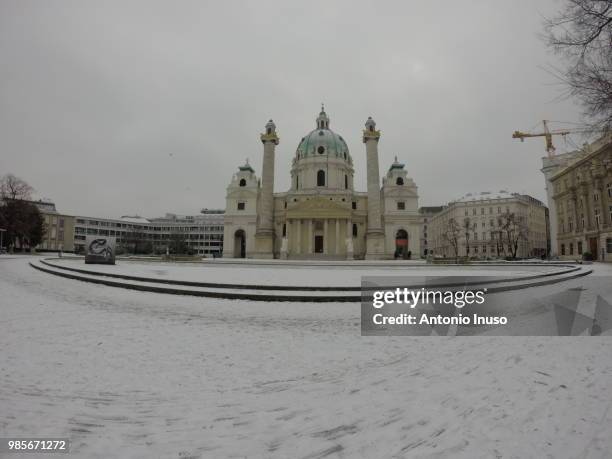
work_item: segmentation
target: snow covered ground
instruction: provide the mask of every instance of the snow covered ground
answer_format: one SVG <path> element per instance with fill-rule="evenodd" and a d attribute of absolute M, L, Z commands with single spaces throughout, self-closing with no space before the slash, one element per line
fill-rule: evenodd
<path fill-rule="evenodd" d="M 101 458 L 200 458 L 247 457 L 320 458 L 325 457 L 608 458 L 612 450 L 612 337 L 360 337 L 359 304 L 250 303 L 130 291 L 55 277 L 30 268 L 25 257 L 0 256 L 0 436 L 69 436 L 72 441 L 72 457 Z M 559 285 L 508 293 L 515 301 L 527 304 L 535 296 L 574 286 L 594 286 L 609 302 L 612 298 L 612 266 L 595 265 L 596 275 Z M 227 280 L 238 277 L 227 267 Z"/>

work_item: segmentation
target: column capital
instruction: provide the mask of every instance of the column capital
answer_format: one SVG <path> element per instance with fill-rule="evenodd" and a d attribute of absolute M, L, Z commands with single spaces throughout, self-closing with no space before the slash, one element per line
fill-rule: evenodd
<path fill-rule="evenodd" d="M 363 143 L 368 143 L 366 142 L 370 140 L 374 140 L 378 143 L 380 136 L 381 135 L 379 130 L 370 131 L 368 130 L 363 130 Z"/>
<path fill-rule="evenodd" d="M 378 141 L 380 137 L 380 131 L 376 129 L 376 122 L 372 119 L 373 118 L 369 116 L 365 124 L 366 129 L 363 132 L 363 142 L 365 143 L 369 140 L 373 140 Z"/>
<path fill-rule="evenodd" d="M 269 134 L 263 133 L 260 136 L 261 140 L 263 144 L 269 143 L 273 143 L 274 145 L 278 145 L 279 143 L 279 138 L 276 133 Z"/>

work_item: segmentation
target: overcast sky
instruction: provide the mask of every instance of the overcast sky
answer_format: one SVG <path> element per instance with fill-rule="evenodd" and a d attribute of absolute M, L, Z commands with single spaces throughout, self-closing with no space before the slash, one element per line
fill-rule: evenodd
<path fill-rule="evenodd" d="M 31 183 L 39 197 L 52 199 L 62 213 L 108 217 L 137 214 L 150 217 L 170 212 L 195 215 L 202 208 L 224 208 L 226 187 L 237 167 L 248 158 L 260 176 L 263 147 L 258 137 L 269 117 L 275 120 L 281 139 L 277 148 L 275 192 L 288 189 L 290 163 L 300 138 L 314 128 L 321 101 L 331 119 L 330 127 L 346 139 L 355 163 L 355 189 L 365 191 L 365 150 L 360 138 L 365 120 L 372 115 L 382 132 L 379 148 L 381 174 L 385 173 L 396 154 L 419 186 L 420 205 L 440 205 L 471 191 L 508 189 L 545 199 L 541 166 L 545 143 L 539 138 L 521 143 L 510 136 L 515 129 L 530 129 L 541 119 L 579 122 L 579 108 L 571 101 L 558 99 L 562 90 L 545 68 L 557 62 L 541 41 L 542 17 L 553 15 L 563 4 L 552 0 L 430 2 L 280 1 L 58 1 L 0 0 L 0 175 L 11 172 Z M 558 140 L 558 151 L 564 150 L 563 140 Z"/>

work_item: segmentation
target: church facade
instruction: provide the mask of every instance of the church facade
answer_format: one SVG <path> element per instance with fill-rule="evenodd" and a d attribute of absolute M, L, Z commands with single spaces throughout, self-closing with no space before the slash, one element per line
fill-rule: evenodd
<path fill-rule="evenodd" d="M 417 186 L 407 174 L 404 165 L 395 160 L 382 180 L 379 173 L 378 146 L 381 134 L 372 118 L 368 118 L 362 136 L 365 149 L 367 168 L 367 192 L 355 191 L 353 184 L 354 173 L 353 160 L 344 138 L 330 129 L 330 120 L 323 108 L 316 120 L 316 128 L 300 140 L 291 164 L 291 186 L 287 192 L 274 193 L 276 146 L 280 143 L 274 122 L 270 119 L 260 137 L 263 147 L 263 160 L 261 181 L 249 163 L 239 167 L 227 189 L 224 229 L 224 258 L 337 259 L 384 259 L 416 257 L 420 254 L 420 223 Z"/>

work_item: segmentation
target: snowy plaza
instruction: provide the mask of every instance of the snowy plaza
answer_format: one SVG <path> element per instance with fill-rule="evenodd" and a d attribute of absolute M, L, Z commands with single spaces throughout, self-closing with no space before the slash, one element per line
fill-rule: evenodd
<path fill-rule="evenodd" d="M 29 263 L 40 262 L 41 257 L 0 256 L 1 327 L 0 422 L 2 436 L 70 437 L 73 457 L 186 458 L 231 457 L 333 458 L 338 457 L 432 457 L 603 458 L 612 450 L 610 396 L 612 389 L 612 342 L 609 329 L 600 337 L 514 336 L 429 337 L 361 337 L 359 303 L 256 302 L 143 292 L 63 278 L 34 269 Z M 195 265 L 118 261 L 116 266 L 95 266 L 96 270 L 192 280 L 232 282 L 328 285 L 359 285 L 360 276 L 383 269 L 364 262 L 353 267 L 316 265 L 304 266 L 219 264 Z M 519 312 L 515 323 L 525 325 L 528 318 L 536 322 L 546 309 L 536 300 L 571 289 L 594 290 L 607 301 L 612 302 L 611 266 L 593 263 L 589 275 L 554 284 L 502 293 Z M 545 268 L 515 266 L 498 275 L 521 275 Z M 399 274 L 424 267 L 415 264 L 395 267 Z M 81 259 L 53 261 L 85 269 Z"/>

